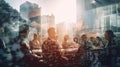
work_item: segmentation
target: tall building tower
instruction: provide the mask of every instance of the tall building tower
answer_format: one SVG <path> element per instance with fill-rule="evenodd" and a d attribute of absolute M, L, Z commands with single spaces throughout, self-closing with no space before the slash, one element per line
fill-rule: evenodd
<path fill-rule="evenodd" d="M 77 3 L 76 2 L 77 8 L 77 22 L 81 21 L 81 18 L 82 20 L 84 15 L 85 9 L 85 3 L 84 2 L 86 1 L 82 0 L 78 0 L 76 1 Z"/>
<path fill-rule="evenodd" d="M 57 37 L 59 38 L 57 38 L 59 43 L 61 43 L 63 40 L 65 35 L 67 35 L 71 38 L 75 37 L 74 36 L 74 32 L 75 28 L 74 30 L 75 23 L 65 22 L 61 22 L 57 24 L 56 25 Z"/>
<path fill-rule="evenodd" d="M 42 26 L 41 31 L 43 35 L 44 36 L 48 35 L 46 34 L 49 27 L 55 27 L 55 17 L 52 13 L 52 15 L 45 15 L 41 16 L 41 28 Z"/>
<path fill-rule="evenodd" d="M 23 19 L 28 20 L 29 20 L 28 16 L 31 8 L 32 7 L 32 3 L 31 3 L 27 1 L 26 2 L 20 5 L 20 14 Z"/>
<path fill-rule="evenodd" d="M 37 29 L 38 33 L 40 31 L 41 27 L 40 28 L 41 24 L 41 9 L 37 4 L 28 2 L 27 0 L 26 2 L 20 5 L 20 13 L 23 19 L 27 20 L 29 23 L 27 24 L 32 24 L 30 25 Z"/>
<path fill-rule="evenodd" d="M 81 3 L 84 3 L 84 9 L 85 9 L 83 13 L 82 11 L 83 16 L 82 16 L 84 19 L 84 21 L 87 26 L 88 31 L 86 32 L 92 32 L 90 31 L 97 32 L 103 34 L 105 30 L 111 29 L 112 30 L 116 33 L 118 33 L 120 30 L 119 20 L 120 22 L 119 17 L 120 19 L 120 7 L 119 3 L 120 5 L 120 0 L 77 0 L 77 7 L 80 9 L 77 9 L 77 16 L 78 14 L 77 18 L 79 19 L 79 15 L 80 17 L 81 15 L 79 12 L 82 10 L 79 8 L 81 5 Z"/>
<path fill-rule="evenodd" d="M 55 27 L 55 17 L 52 13 L 51 15 L 48 15 L 48 27 Z"/>

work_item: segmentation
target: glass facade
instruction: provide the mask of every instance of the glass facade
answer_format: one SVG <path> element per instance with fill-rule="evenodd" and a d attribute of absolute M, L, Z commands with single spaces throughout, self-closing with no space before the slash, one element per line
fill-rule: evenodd
<path fill-rule="evenodd" d="M 119 27 L 120 29 L 120 16 L 118 10 L 119 9 L 118 6 L 119 8 L 118 4 L 111 4 L 113 5 L 103 6 L 105 7 L 100 7 L 96 8 L 96 16 L 98 16 L 94 19 L 96 19 L 96 28 L 100 28 L 98 29 L 102 32 L 108 29 L 110 29 L 114 31 L 115 32 L 120 32 Z"/>
<path fill-rule="evenodd" d="M 83 17 L 86 25 L 87 26 L 86 29 L 90 31 L 98 32 L 99 33 L 103 33 L 104 31 L 109 29 L 114 31 L 114 32 L 119 34 L 120 30 L 120 1 L 116 1 L 116 0 L 112 3 L 112 1 L 110 0 L 110 2 L 103 0 L 99 1 L 101 0 L 95 0 L 94 4 L 92 1 L 93 0 L 85 0 L 84 8 L 85 6 L 84 10 L 85 9 Z M 80 11 L 79 8 L 78 11 Z"/>
<path fill-rule="evenodd" d="M 81 9 L 80 8 L 78 9 L 77 10 L 77 19 L 79 22 L 81 16 L 84 21 L 85 26 L 86 26 L 84 30 L 85 33 L 86 31 L 87 29 L 87 32 L 96 32 L 101 34 L 99 35 L 103 35 L 105 30 L 108 30 L 109 29 L 114 31 L 116 35 L 117 33 L 119 36 L 120 32 L 120 0 L 84 0 L 84 3 L 83 0 L 77 0 L 77 7 L 79 7 L 81 6 Z M 81 5 L 81 2 L 85 4 L 83 4 Z M 81 15 L 80 13 L 81 11 Z M 82 9 L 82 12 L 81 10 Z"/>

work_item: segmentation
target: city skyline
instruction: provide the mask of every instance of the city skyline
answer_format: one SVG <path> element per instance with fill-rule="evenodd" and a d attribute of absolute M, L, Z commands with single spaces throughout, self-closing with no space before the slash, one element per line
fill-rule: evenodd
<path fill-rule="evenodd" d="M 54 0 L 49 0 L 51 1 L 46 0 L 42 1 L 44 0 L 19 0 L 21 1 L 17 0 L 11 0 L 13 1 L 9 0 L 4 0 L 11 5 L 11 6 L 19 11 L 20 7 L 20 5 L 27 1 L 32 2 L 30 3 L 35 3 L 39 5 L 40 8 L 41 6 L 41 16 L 44 15 L 49 15 L 53 14 L 55 16 L 55 20 L 56 24 L 57 24 L 61 22 L 76 22 L 76 0 L 56 0 L 58 1 Z"/>

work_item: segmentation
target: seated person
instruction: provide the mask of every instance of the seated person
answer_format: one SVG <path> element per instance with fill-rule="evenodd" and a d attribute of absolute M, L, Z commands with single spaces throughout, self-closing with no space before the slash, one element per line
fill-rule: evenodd
<path fill-rule="evenodd" d="M 40 40 L 39 42 L 37 34 L 34 34 L 33 39 L 33 40 L 29 42 L 30 48 L 32 50 L 36 49 L 40 49 Z"/>
<path fill-rule="evenodd" d="M 56 40 L 56 33 L 54 28 L 52 27 L 48 29 L 48 37 L 49 35 L 48 39 L 43 42 L 42 47 L 43 56 L 44 62 L 48 64 L 49 65 L 53 65 L 54 66 L 60 64 L 64 64 L 64 61 L 65 63 L 67 59 L 65 58 L 61 55 L 61 51 L 58 43 Z"/>
<path fill-rule="evenodd" d="M 67 35 L 64 36 L 64 41 L 62 43 L 62 47 L 63 49 L 67 49 L 70 43 L 68 43 L 69 36 Z"/>

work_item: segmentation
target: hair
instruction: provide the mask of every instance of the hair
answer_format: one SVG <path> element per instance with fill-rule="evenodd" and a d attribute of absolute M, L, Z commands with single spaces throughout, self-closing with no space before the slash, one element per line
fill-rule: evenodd
<path fill-rule="evenodd" d="M 95 37 L 90 37 L 90 39 L 91 39 Z"/>
<path fill-rule="evenodd" d="M 35 36 L 37 36 L 36 32 L 34 35 Z"/>
<path fill-rule="evenodd" d="M 73 40 L 78 39 L 77 37 L 74 37 Z"/>
<path fill-rule="evenodd" d="M 106 30 L 105 32 L 107 33 L 108 37 L 112 38 L 116 37 L 112 30 Z"/>
<path fill-rule="evenodd" d="M 50 27 L 47 32 L 49 33 L 50 31 L 56 29 L 54 27 Z"/>
<path fill-rule="evenodd" d="M 80 37 L 83 38 L 84 36 L 88 36 L 85 34 L 84 34 Z"/>
<path fill-rule="evenodd" d="M 73 41 L 76 42 L 75 40 L 77 39 L 77 43 L 79 40 L 76 36 L 75 38 L 74 36 Z"/>
<path fill-rule="evenodd" d="M 101 41 L 103 40 L 99 37 L 95 37 L 100 41 Z"/>
<path fill-rule="evenodd" d="M 25 32 L 29 31 L 29 25 L 25 24 L 24 24 L 20 26 L 19 27 L 19 33 L 27 33 Z"/>

